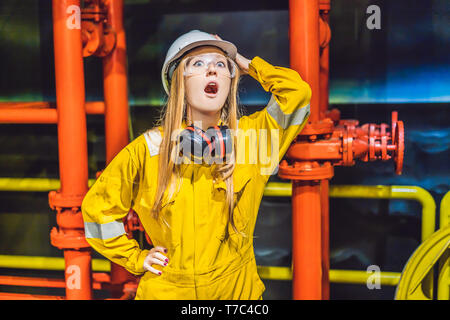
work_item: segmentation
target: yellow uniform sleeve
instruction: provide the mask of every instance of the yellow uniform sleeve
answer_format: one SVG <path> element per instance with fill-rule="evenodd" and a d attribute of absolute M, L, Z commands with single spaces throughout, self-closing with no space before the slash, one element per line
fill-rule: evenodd
<path fill-rule="evenodd" d="M 122 220 L 128 213 L 132 206 L 133 194 L 137 191 L 139 174 L 130 150 L 124 148 L 110 163 L 87 193 L 82 203 L 82 211 L 85 227 L 85 233 L 86 239 L 91 246 L 101 254 L 115 263 L 122 266 L 130 272 L 136 275 L 140 275 L 144 273 L 143 262 L 148 253 L 148 250 L 141 250 L 138 243 L 133 239 L 128 239 L 124 227 Z"/>
<path fill-rule="evenodd" d="M 256 159 L 262 175 L 268 180 L 269 176 L 277 172 L 278 165 L 292 142 L 306 124 L 310 114 L 310 108 L 311 90 L 309 85 L 301 79 L 300 75 L 294 70 L 288 68 L 273 66 L 259 57 L 255 57 L 251 62 L 249 66 L 249 75 L 258 81 L 265 91 L 272 93 L 271 99 L 266 107 L 262 110 L 247 116 L 242 117 L 239 121 L 239 128 L 247 132 L 241 137 L 250 136 L 249 131 L 256 131 L 257 141 L 257 149 L 254 153 L 248 147 L 246 153 L 247 161 L 251 161 L 252 155 Z"/>

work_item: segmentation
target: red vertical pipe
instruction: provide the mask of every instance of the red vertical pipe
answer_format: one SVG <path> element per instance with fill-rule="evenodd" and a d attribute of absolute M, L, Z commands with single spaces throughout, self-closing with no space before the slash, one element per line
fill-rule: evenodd
<path fill-rule="evenodd" d="M 70 216 L 68 224 L 60 228 L 61 234 L 68 239 L 79 236 L 84 238 L 82 216 L 79 208 L 74 207 L 70 208 L 64 207 L 64 200 L 68 201 L 82 197 L 88 190 L 87 135 L 85 112 L 84 70 L 83 63 L 80 19 L 80 0 L 53 0 L 53 21 L 56 95 L 58 123 L 59 168 L 60 172 L 61 188 L 59 194 L 61 199 L 58 217 L 66 215 Z M 71 250 L 69 240 L 63 245 L 65 258 L 67 283 L 72 280 L 71 285 L 66 286 L 66 299 L 92 299 L 91 272 L 90 264 L 91 258 L 89 249 Z"/>
<path fill-rule="evenodd" d="M 321 220 L 320 197 L 320 183 L 317 181 L 293 181 L 293 192 L 292 196 L 293 216 L 293 235 L 294 239 L 293 244 L 293 296 L 294 300 L 319 300 L 322 298 L 321 287 L 322 276 L 321 267 Z"/>
<path fill-rule="evenodd" d="M 123 0 L 114 0 L 107 3 L 108 20 L 116 34 L 116 45 L 113 51 L 107 56 L 103 58 L 104 102 L 105 100 L 105 129 L 106 151 L 106 162 L 109 163 L 121 149 L 123 149 L 129 142 L 128 119 L 129 115 L 128 110 L 128 103 L 126 51 L 126 43 L 125 32 L 123 24 Z M 111 274 L 112 292 L 114 298 L 122 295 L 122 284 L 129 280 L 131 276 L 124 268 L 111 262 Z"/>
<path fill-rule="evenodd" d="M 58 138 L 61 191 L 62 196 L 83 195 L 87 192 L 88 185 L 87 144 L 87 134 L 85 112 L 85 99 L 84 76 L 81 35 L 81 29 L 77 27 L 76 21 L 77 17 L 77 11 L 80 7 L 80 0 L 53 0 L 53 13 L 56 93 L 58 120 Z"/>
<path fill-rule="evenodd" d="M 329 300 L 330 296 L 329 279 L 329 271 L 330 267 L 329 260 L 329 180 L 323 179 L 321 182 L 320 190 L 321 202 L 321 234 L 322 256 L 322 300 Z"/>
<path fill-rule="evenodd" d="M 116 34 L 116 45 L 114 50 L 107 56 L 103 58 L 104 99 L 105 101 L 105 128 L 106 150 L 106 160 L 108 164 L 119 151 L 125 147 L 129 142 L 128 121 L 128 98 L 127 79 L 126 56 L 126 45 L 125 32 L 123 24 L 123 0 L 108 1 L 108 20 Z"/>
<path fill-rule="evenodd" d="M 91 268 L 91 250 L 88 248 L 77 250 L 64 250 L 64 256 L 66 264 L 65 269 L 66 295 L 66 299 L 71 300 L 83 300 L 92 299 L 92 273 L 90 272 Z"/>
<path fill-rule="evenodd" d="M 319 107 L 321 118 L 322 119 L 329 107 L 329 44 L 325 45 L 327 46 L 322 47 L 320 55 L 320 65 L 319 84 L 320 96 Z M 322 25 L 323 27 L 320 29 L 321 33 L 327 32 L 329 30 L 328 27 L 324 27 L 329 23 L 329 17 L 328 13 L 323 13 L 321 16 L 323 20 Z M 321 34 L 321 38 L 325 38 L 325 36 Z"/>
<path fill-rule="evenodd" d="M 311 112 L 309 122 L 319 121 L 319 28 L 319 7 L 318 0 L 289 0 L 289 18 L 290 64 L 291 68 L 299 72 L 301 76 L 310 86 L 312 90 L 312 95 L 310 104 Z"/>
<path fill-rule="evenodd" d="M 317 300 L 322 299 L 322 268 L 321 261 L 322 257 L 321 238 L 321 197 L 319 181 L 293 181 L 293 258 L 294 262 L 293 271 L 293 299 L 310 299 Z M 320 100 L 319 73 L 319 59 L 320 55 L 319 46 L 320 27 L 319 22 L 319 0 L 289 0 L 289 13 L 290 25 L 289 29 L 290 49 L 290 66 L 297 71 L 310 86 L 312 90 L 312 95 L 310 104 L 311 112 L 309 123 L 320 121 L 319 104 Z"/>
<path fill-rule="evenodd" d="M 325 179 L 321 181 L 321 213 L 322 217 L 321 221 L 322 256 L 322 299 L 329 300 L 330 296 L 329 271 L 330 267 L 329 258 L 329 180 Z M 329 107 L 329 42 L 325 45 L 321 45 L 319 65 L 320 65 L 319 82 L 320 97 L 319 102 L 320 119 L 323 119 Z M 320 32 L 319 39 L 328 39 L 330 30 L 328 25 L 329 21 L 329 0 L 327 6 L 320 14 Z"/>

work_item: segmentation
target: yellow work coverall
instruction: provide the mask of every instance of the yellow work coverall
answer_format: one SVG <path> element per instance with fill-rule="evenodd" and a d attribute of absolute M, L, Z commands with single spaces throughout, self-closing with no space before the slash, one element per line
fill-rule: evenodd
<path fill-rule="evenodd" d="M 225 238 L 228 216 L 226 205 L 226 185 L 224 181 L 212 179 L 212 166 L 197 164 L 183 164 L 182 179 L 172 197 L 164 202 L 160 215 L 165 217 L 167 224 L 152 218 L 151 211 L 156 191 L 159 152 L 162 130 L 159 126 L 146 132 L 127 145 L 110 163 L 87 193 L 82 204 L 82 209 L 87 240 L 94 249 L 113 262 L 124 267 L 133 274 L 141 276 L 135 299 L 244 300 L 261 299 L 265 286 L 258 275 L 253 246 L 253 235 L 260 203 L 266 183 L 293 140 L 305 125 L 309 116 L 311 89 L 294 70 L 274 66 L 256 56 L 249 65 L 249 74 L 261 84 L 265 91 L 273 94 L 265 109 L 238 119 L 237 158 L 233 176 L 235 208 L 233 213 L 236 227 L 248 237 L 237 234 L 229 224 L 229 237 Z M 137 213 L 153 245 L 167 247 L 168 266 L 151 265 L 162 272 L 162 276 L 144 270 L 143 263 L 149 251 L 140 249 L 136 240 L 127 238 L 122 221 L 131 208 Z M 276 160 L 274 165 L 261 155 L 261 150 Z M 167 190 L 163 199 L 168 199 Z"/>

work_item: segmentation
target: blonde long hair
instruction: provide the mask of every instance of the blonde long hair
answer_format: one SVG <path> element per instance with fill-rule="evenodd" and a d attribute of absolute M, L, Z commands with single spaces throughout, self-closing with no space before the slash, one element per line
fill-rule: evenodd
<path fill-rule="evenodd" d="M 158 220 L 164 200 L 169 201 L 173 194 L 169 192 L 167 196 L 170 199 L 164 199 L 165 190 L 169 187 L 173 187 L 173 184 L 176 178 L 180 178 L 180 166 L 175 164 L 171 155 L 176 149 L 176 140 L 171 138 L 174 131 L 182 128 L 182 122 L 185 118 L 187 113 L 186 107 L 185 88 L 184 73 L 187 57 L 186 55 L 180 62 L 178 66 L 173 73 L 168 101 L 162 111 L 158 122 L 163 128 L 163 137 L 160 145 L 157 184 L 157 188 L 154 203 L 152 210 L 152 217 Z M 226 200 L 228 212 L 228 221 L 236 233 L 243 234 L 236 228 L 233 217 L 234 205 L 235 207 L 234 198 L 233 173 L 235 168 L 237 139 L 233 136 L 233 149 L 229 162 L 216 165 L 213 174 L 215 178 L 221 178 L 227 185 Z M 238 86 L 240 78 L 239 68 L 237 68 L 236 73 L 231 82 L 230 91 L 221 112 L 221 119 L 224 125 L 228 126 L 232 133 L 237 132 L 237 121 L 241 114 L 238 104 Z M 224 238 L 228 238 L 228 227 Z"/>

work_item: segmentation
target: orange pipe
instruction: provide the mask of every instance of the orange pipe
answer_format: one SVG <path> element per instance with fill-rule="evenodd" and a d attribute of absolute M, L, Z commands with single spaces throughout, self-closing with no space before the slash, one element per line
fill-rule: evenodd
<path fill-rule="evenodd" d="M 66 263 L 65 270 L 66 292 L 66 298 L 72 300 L 92 300 L 92 289 L 91 256 L 90 248 L 84 248 L 86 249 L 74 250 L 64 250 L 64 256 Z"/>
<path fill-rule="evenodd" d="M 320 181 L 321 214 L 321 228 L 322 262 L 322 300 L 329 300 L 330 296 L 329 289 L 329 272 L 330 268 L 329 257 L 329 181 L 325 179 Z"/>
<path fill-rule="evenodd" d="M 6 276 L 0 276 L 0 285 L 21 286 L 41 287 L 56 288 L 65 288 L 65 281 L 60 279 L 42 278 L 28 277 Z"/>
<path fill-rule="evenodd" d="M 319 82 L 320 99 L 319 103 L 320 119 L 325 118 L 325 114 L 329 107 L 329 45 L 328 42 L 325 46 L 321 46 L 319 63 L 320 67 Z M 329 16 L 328 11 L 321 11 L 320 30 L 320 39 L 327 41 L 331 35 L 329 34 L 330 30 L 328 26 L 329 20 Z"/>
<path fill-rule="evenodd" d="M 63 196 L 84 195 L 87 191 L 88 170 L 87 157 L 87 133 L 85 111 L 85 96 L 81 33 L 80 29 L 69 29 L 66 24 L 72 14 L 66 12 L 70 5 L 80 7 L 80 0 L 53 0 L 53 17 L 55 64 L 56 96 L 58 115 L 58 134 L 61 184 L 61 192 Z"/>
<path fill-rule="evenodd" d="M 22 106 L 18 107 L 9 107 L 7 108 L 0 106 L 0 123 L 32 124 L 56 124 L 58 120 L 58 116 L 57 109 L 52 108 L 32 107 L 26 107 Z M 91 102 L 86 104 L 86 113 L 91 114 L 104 114 L 104 102 Z"/>
<path fill-rule="evenodd" d="M 294 180 L 292 197 L 293 215 L 293 299 L 322 300 L 322 251 L 321 224 L 322 220 L 320 180 Z M 311 112 L 309 123 L 317 123 L 320 119 L 319 105 L 320 101 L 319 72 L 319 59 L 320 55 L 319 48 L 320 27 L 319 22 L 319 0 L 290 0 L 289 5 L 290 31 L 290 64 L 311 87 L 312 95 L 310 104 Z"/>
<path fill-rule="evenodd" d="M 116 34 L 116 44 L 115 48 L 110 54 L 103 58 L 104 99 L 106 108 L 105 117 L 106 160 L 108 164 L 122 148 L 123 149 L 129 142 L 128 121 L 128 107 L 126 57 L 126 45 L 125 32 L 123 24 L 123 0 L 108 1 L 108 20 Z"/>
<path fill-rule="evenodd" d="M 123 0 L 109 1 L 107 7 L 107 18 L 113 29 L 116 33 L 116 45 L 114 49 L 110 54 L 103 58 L 103 73 L 104 89 L 105 113 L 106 160 L 107 164 L 129 143 L 128 118 L 128 97 L 127 80 L 126 57 L 126 43 L 125 32 L 123 24 Z M 114 263 L 111 263 L 111 272 L 112 296 L 118 298 L 123 294 L 123 284 L 128 281 L 134 280 L 134 277 L 122 267 Z"/>
<path fill-rule="evenodd" d="M 37 124 L 56 124 L 58 116 L 56 109 L 48 109 L 44 108 L 40 109 L 6 108 L 0 108 L 0 123 L 6 123 Z"/>
<path fill-rule="evenodd" d="M 53 20 L 56 96 L 58 119 L 58 133 L 59 161 L 61 188 L 58 193 L 49 194 L 49 199 L 57 210 L 57 219 L 60 215 L 71 216 L 71 219 L 62 219 L 69 224 L 52 231 L 51 236 L 52 244 L 64 250 L 66 283 L 66 299 L 92 299 L 91 258 L 89 246 L 85 243 L 84 236 L 83 219 L 80 211 L 81 201 L 88 188 L 87 135 L 85 105 L 85 95 L 81 32 L 76 23 L 78 17 L 76 9 L 80 10 L 80 0 L 53 0 Z"/>
<path fill-rule="evenodd" d="M 312 91 L 310 106 L 311 113 L 309 122 L 319 121 L 319 7 L 318 0 L 289 0 L 289 16 L 290 62 L 290 66 L 300 74 L 303 80 L 307 82 L 310 86 Z"/>
<path fill-rule="evenodd" d="M 330 1 L 321 0 L 319 5 L 320 9 L 319 32 L 320 45 L 319 74 L 319 90 L 320 94 L 319 105 L 320 120 L 324 119 L 329 107 L 329 42 L 331 35 L 331 31 L 329 27 L 329 19 Z M 321 180 L 321 222 L 322 258 L 322 300 L 330 300 L 330 293 L 329 272 L 330 268 L 329 257 L 329 180 L 323 179 L 325 180 Z"/>
<path fill-rule="evenodd" d="M 86 102 L 85 106 L 87 115 L 88 114 L 104 114 L 105 112 L 105 105 L 103 101 L 96 101 L 92 102 Z"/>
<path fill-rule="evenodd" d="M 0 300 L 64 300 L 64 297 L 58 296 L 39 295 L 29 294 L 8 293 L 0 292 Z"/>
<path fill-rule="evenodd" d="M 293 228 L 292 230 L 294 239 L 293 244 L 293 296 L 294 300 L 319 300 L 322 298 L 321 287 L 322 278 L 321 267 L 321 219 L 320 196 L 320 183 L 312 181 L 298 181 L 293 180 L 293 187 L 292 201 L 293 213 Z"/>
<path fill-rule="evenodd" d="M 24 112 L 21 116 L 26 116 L 26 114 L 30 109 L 35 110 L 54 110 L 56 114 L 56 103 L 52 101 L 51 103 L 47 101 L 43 102 L 35 101 L 37 102 L 0 102 L 0 109 L 3 114 L 3 110 L 20 110 Z M 93 101 L 87 102 L 85 104 L 86 114 L 104 114 L 105 105 L 103 101 Z"/>
<path fill-rule="evenodd" d="M 41 287 L 54 288 L 65 288 L 66 284 L 66 281 L 62 279 L 44 278 L 31 277 L 11 276 L 4 276 L 0 275 L 0 285 L 19 286 Z M 103 279 L 94 279 L 93 285 L 93 289 L 98 290 L 103 290 L 103 281 L 99 281 Z M 92 275 L 95 276 L 96 274 Z M 108 280 L 109 282 L 109 275 Z"/>

